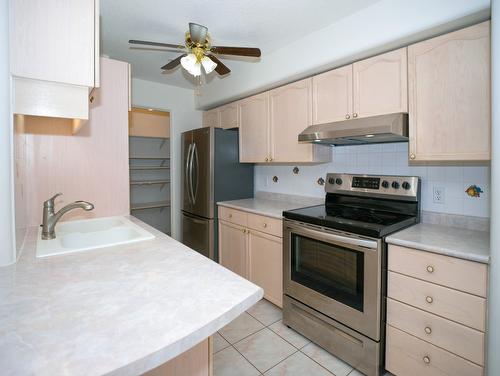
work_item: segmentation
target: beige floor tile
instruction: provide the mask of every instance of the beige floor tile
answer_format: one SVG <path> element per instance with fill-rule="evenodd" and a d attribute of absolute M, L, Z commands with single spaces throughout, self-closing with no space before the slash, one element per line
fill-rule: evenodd
<path fill-rule="evenodd" d="M 313 343 L 310 343 L 301 349 L 302 352 L 324 367 L 337 376 L 347 376 L 354 369 L 351 366 L 334 356 L 320 347 Z"/>
<path fill-rule="evenodd" d="M 230 346 L 214 355 L 214 360 L 213 370 L 214 376 L 256 376 L 261 373 L 254 367 L 240 354 L 231 346 Z"/>
<path fill-rule="evenodd" d="M 256 332 L 265 326 L 247 313 L 243 313 L 234 320 L 219 331 L 219 332 L 223 337 L 226 340 L 230 343 L 233 344 L 242 339 Z"/>
<path fill-rule="evenodd" d="M 313 376 L 332 376 L 332 374 L 315 362 L 300 352 L 297 352 L 280 363 L 265 373 L 266 376 Z"/>
<path fill-rule="evenodd" d="M 272 324 L 282 318 L 282 311 L 280 308 L 264 299 L 262 299 L 247 311 L 251 315 L 262 323 L 267 326 Z"/>
<path fill-rule="evenodd" d="M 292 329 L 283 324 L 281 320 L 269 326 L 269 330 L 270 329 L 297 348 L 300 349 L 309 343 L 310 341 Z"/>
<path fill-rule="evenodd" d="M 215 353 L 222 350 L 227 347 L 230 346 L 229 342 L 226 341 L 220 334 L 216 332 L 213 336 L 213 353 Z"/>
<path fill-rule="evenodd" d="M 267 328 L 266 328 L 234 344 L 234 347 L 249 361 L 260 371 L 264 372 L 271 368 L 298 350 L 276 334 Z"/>
<path fill-rule="evenodd" d="M 366 375 L 362 373 L 357 370 L 353 369 L 351 373 L 349 373 L 349 376 L 364 376 Z"/>

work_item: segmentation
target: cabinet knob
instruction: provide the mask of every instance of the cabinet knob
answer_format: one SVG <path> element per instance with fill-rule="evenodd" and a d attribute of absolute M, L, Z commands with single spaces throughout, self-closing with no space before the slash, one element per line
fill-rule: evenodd
<path fill-rule="evenodd" d="M 269 157 L 269 162 L 273 161 L 273 158 Z"/>
<path fill-rule="evenodd" d="M 246 233 L 246 229 L 242 229 L 242 232 L 245 233 Z"/>
<path fill-rule="evenodd" d="M 348 114 L 346 114 L 345 117 L 345 119 L 350 119 L 350 115 Z"/>
<path fill-rule="evenodd" d="M 429 327 L 425 327 L 424 331 L 425 331 L 426 334 L 430 334 L 432 333 L 432 329 Z"/>
<path fill-rule="evenodd" d="M 353 113 L 352 117 L 353 115 L 353 118 L 357 118 L 358 116 L 358 114 L 357 113 Z"/>
<path fill-rule="evenodd" d="M 265 228 L 267 228 L 267 223 L 264 223 L 263 226 Z"/>
<path fill-rule="evenodd" d="M 230 213 L 228 217 L 231 218 L 232 218 L 233 215 L 231 214 Z"/>
<path fill-rule="evenodd" d="M 268 162 L 269 160 L 268 156 L 267 158 L 266 156 L 265 161 Z"/>
<path fill-rule="evenodd" d="M 426 269 L 428 273 L 433 273 L 434 271 L 434 267 L 430 265 L 429 264 Z"/>
<path fill-rule="evenodd" d="M 426 302 L 430 304 L 431 303 L 433 303 L 433 298 L 431 296 L 427 296 L 426 298 Z"/>
<path fill-rule="evenodd" d="M 423 359 L 424 363 L 429 364 L 430 362 L 430 357 L 428 356 L 424 356 Z"/>
<path fill-rule="evenodd" d="M 413 160 L 416 158 L 415 154 L 411 153 L 413 154 L 410 154 L 410 159 Z"/>

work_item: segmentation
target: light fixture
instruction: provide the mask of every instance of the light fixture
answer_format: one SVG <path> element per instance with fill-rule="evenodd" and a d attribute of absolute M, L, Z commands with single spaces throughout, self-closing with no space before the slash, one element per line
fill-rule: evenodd
<path fill-rule="evenodd" d="M 368 134 L 364 136 L 367 138 L 371 138 L 375 136 L 372 134 Z"/>
<path fill-rule="evenodd" d="M 181 59 L 181 63 L 182 67 L 195 77 L 201 76 L 201 67 L 202 65 L 207 75 L 210 73 L 216 68 L 217 64 L 208 57 L 204 55 L 201 49 L 194 48 L 192 53 L 189 54 Z"/>
<path fill-rule="evenodd" d="M 209 74 L 216 68 L 217 64 L 210 59 L 209 57 L 205 56 L 201 59 L 201 63 L 207 75 L 208 74 Z"/>

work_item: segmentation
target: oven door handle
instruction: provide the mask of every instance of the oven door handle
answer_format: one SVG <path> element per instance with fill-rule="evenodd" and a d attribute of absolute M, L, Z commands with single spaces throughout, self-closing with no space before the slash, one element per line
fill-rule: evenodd
<path fill-rule="evenodd" d="M 294 227 L 288 226 L 294 233 L 294 229 L 299 229 L 305 235 L 315 235 L 318 239 L 322 239 L 336 243 L 340 243 L 350 245 L 366 248 L 373 249 L 377 250 L 378 246 L 377 241 L 364 239 L 352 238 L 340 235 L 320 231 L 307 228 L 306 229 L 298 227 L 292 226 Z"/>

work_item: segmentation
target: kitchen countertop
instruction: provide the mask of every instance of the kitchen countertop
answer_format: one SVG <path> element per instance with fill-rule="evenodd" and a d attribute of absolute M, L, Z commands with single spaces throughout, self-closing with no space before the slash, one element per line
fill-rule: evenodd
<path fill-rule="evenodd" d="M 258 198 L 250 198 L 248 199 L 244 199 L 228 201 L 218 202 L 218 205 L 266 216 L 281 219 L 283 211 L 322 204 L 320 203 L 324 200 L 319 200 L 316 198 L 305 199 L 293 202 L 289 201 L 278 200 Z"/>
<path fill-rule="evenodd" d="M 489 263 L 490 255 L 489 232 L 470 230 L 459 228 L 440 225 L 421 223 L 391 235 L 386 238 L 386 242 L 392 244 L 419 249 L 431 252 L 478 262 L 483 263 Z"/>
<path fill-rule="evenodd" d="M 152 240 L 40 259 L 35 258 L 36 228 L 32 228 L 18 263 L 0 269 L 0 367 L 2 375 L 102 375 L 137 375 L 159 366 L 205 339 L 230 322 L 263 297 L 262 289 L 133 217 L 128 218 L 154 234 L 156 238 Z"/>

